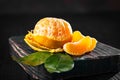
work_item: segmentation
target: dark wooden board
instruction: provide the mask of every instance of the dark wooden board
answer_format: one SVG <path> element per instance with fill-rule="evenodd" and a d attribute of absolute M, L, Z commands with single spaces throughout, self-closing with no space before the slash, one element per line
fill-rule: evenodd
<path fill-rule="evenodd" d="M 96 48 L 91 52 L 84 55 L 80 57 L 74 57 L 75 67 L 70 71 L 62 73 L 55 73 L 51 74 L 47 72 L 43 65 L 34 67 L 26 65 L 19 63 L 18 64 L 32 77 L 36 79 L 45 80 L 53 80 L 64 79 L 78 76 L 80 77 L 84 77 L 97 75 L 111 73 L 115 73 L 119 71 L 119 60 L 120 50 L 105 44 L 100 42 L 98 42 Z M 24 37 L 22 36 L 14 36 L 9 38 L 10 48 L 10 52 L 11 56 L 13 56 L 17 58 L 25 56 L 32 53 L 32 52 L 36 52 L 30 48 L 24 41 Z"/>

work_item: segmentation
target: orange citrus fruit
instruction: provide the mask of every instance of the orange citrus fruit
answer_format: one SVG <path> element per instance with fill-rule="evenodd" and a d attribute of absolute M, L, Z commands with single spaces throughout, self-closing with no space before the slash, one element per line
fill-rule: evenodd
<path fill-rule="evenodd" d="M 74 31 L 72 37 L 72 42 L 76 42 L 85 37 L 83 36 L 85 35 L 81 35 L 83 34 L 79 31 Z"/>
<path fill-rule="evenodd" d="M 72 39 L 72 30 L 71 26 L 68 22 L 64 20 L 59 18 L 47 17 L 45 18 L 44 18 L 38 21 L 33 31 L 28 33 L 25 37 L 24 39 L 27 44 L 32 48 L 35 50 L 40 51 L 41 51 L 41 49 L 49 50 L 53 51 L 53 52 L 57 50 L 58 51 L 62 51 L 62 49 L 63 45 L 67 42 L 70 42 Z"/>
<path fill-rule="evenodd" d="M 96 39 L 89 36 L 85 36 L 79 31 L 74 31 L 72 35 L 72 41 L 65 44 L 64 45 L 63 47 L 64 51 L 71 55 L 79 56 L 85 54 L 86 52 L 90 52 L 90 51 L 94 50 L 95 46 L 96 48 L 97 40 Z"/>
<path fill-rule="evenodd" d="M 95 46 L 96 48 L 97 40 L 95 38 L 91 38 L 92 42 L 92 43 L 88 51 L 90 51 L 94 50 Z"/>
<path fill-rule="evenodd" d="M 64 51 L 71 55 L 73 55 L 78 56 L 79 54 L 79 56 L 84 54 L 89 51 L 90 47 L 91 47 L 92 41 L 90 37 L 88 36 L 85 37 L 76 42 L 69 42 L 65 44 L 64 45 L 63 47 Z"/>

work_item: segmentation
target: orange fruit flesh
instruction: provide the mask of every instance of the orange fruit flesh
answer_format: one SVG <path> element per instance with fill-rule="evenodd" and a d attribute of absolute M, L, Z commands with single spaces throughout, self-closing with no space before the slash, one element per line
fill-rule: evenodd
<path fill-rule="evenodd" d="M 95 46 L 96 48 L 97 40 L 96 39 L 89 36 L 85 36 L 83 35 L 78 31 L 74 31 L 72 37 L 72 42 L 69 42 L 65 44 L 64 45 L 63 47 L 64 51 L 71 55 L 79 56 L 85 54 L 86 52 L 90 52 L 90 51 L 94 50 Z"/>
<path fill-rule="evenodd" d="M 84 38 L 84 34 L 83 36 L 80 31 L 74 31 L 72 35 L 72 42 L 76 42 L 83 38 Z"/>
<path fill-rule="evenodd" d="M 71 41 L 72 39 L 72 29 L 69 23 L 66 21 L 62 19 L 47 17 L 48 18 L 44 18 L 37 22 L 33 31 L 28 33 L 25 37 L 24 39 L 27 44 L 33 49 L 38 51 L 45 50 L 58 52 L 63 51 L 63 45 L 66 43 Z"/>
<path fill-rule="evenodd" d="M 64 51 L 71 55 L 77 55 L 75 56 L 80 55 L 82 55 L 88 51 L 92 42 L 91 43 L 91 38 L 88 36 L 83 38 L 77 42 L 72 42 L 66 43 L 63 47 Z"/>
<path fill-rule="evenodd" d="M 90 36 L 85 36 L 81 34 L 82 33 L 78 31 L 74 31 L 72 34 L 72 29 L 69 23 L 66 21 L 62 19 L 54 18 L 44 18 L 42 19 L 36 24 L 34 29 L 33 32 L 29 32 L 25 37 L 24 39 L 27 44 L 34 50 L 38 51 L 42 51 L 57 52 L 62 52 L 63 50 L 68 53 L 68 54 L 77 56 L 85 54 L 87 52 L 91 51 L 96 47 L 97 41 L 95 38 L 91 38 Z"/>
<path fill-rule="evenodd" d="M 36 24 L 34 29 L 33 32 L 34 36 L 39 36 L 48 37 L 46 38 L 51 39 L 57 41 L 65 41 L 69 39 L 71 39 L 72 35 L 72 29 L 70 24 L 66 21 L 62 19 L 57 18 L 53 18 L 49 17 L 48 18 L 44 18 L 37 22 L 37 24 Z"/>
<path fill-rule="evenodd" d="M 89 49 L 89 51 L 90 51 L 94 50 L 95 46 L 96 48 L 97 40 L 94 38 L 90 38 L 92 39 L 92 43 Z"/>

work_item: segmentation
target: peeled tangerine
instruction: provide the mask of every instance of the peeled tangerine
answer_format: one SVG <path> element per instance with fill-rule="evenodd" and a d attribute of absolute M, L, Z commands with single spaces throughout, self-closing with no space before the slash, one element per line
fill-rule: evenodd
<path fill-rule="evenodd" d="M 71 41 L 72 39 L 72 29 L 70 24 L 66 21 L 62 19 L 58 18 L 57 18 L 48 17 L 44 18 L 37 22 L 37 24 L 35 26 L 34 30 L 30 32 L 26 35 L 24 39 L 27 44 L 33 49 L 38 51 L 42 51 L 46 50 L 45 51 L 47 50 L 53 52 L 58 52 L 63 51 L 63 45 L 66 43 Z"/>
<path fill-rule="evenodd" d="M 79 31 L 75 31 L 73 34 L 72 42 L 69 42 L 65 44 L 64 45 L 63 47 L 64 51 L 71 55 L 79 56 L 85 54 L 85 53 L 93 50 L 96 46 L 97 40 L 94 38 L 89 37 L 91 36 L 83 36 Z"/>

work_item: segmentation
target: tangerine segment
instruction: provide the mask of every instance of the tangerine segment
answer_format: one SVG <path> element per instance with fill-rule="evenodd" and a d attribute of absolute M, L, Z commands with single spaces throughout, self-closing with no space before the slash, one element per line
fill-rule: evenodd
<path fill-rule="evenodd" d="M 66 21 L 62 19 L 58 18 L 47 17 L 45 18 L 44 18 L 37 22 L 37 24 L 36 24 L 34 29 L 33 32 L 34 35 L 45 36 L 50 39 L 58 41 L 65 41 L 69 39 L 70 40 L 71 40 L 72 34 L 72 29 L 70 24 Z"/>
<path fill-rule="evenodd" d="M 64 51 L 71 55 L 73 55 L 77 56 L 85 54 L 87 52 L 88 52 L 89 49 L 91 45 L 92 41 L 90 37 L 88 36 L 85 37 L 81 39 L 77 42 L 69 42 L 65 44 L 64 45 L 63 47 Z"/>
<path fill-rule="evenodd" d="M 85 37 L 83 36 L 85 35 L 81 35 L 83 34 L 79 31 L 74 31 L 72 35 L 72 42 L 76 42 Z"/>
<path fill-rule="evenodd" d="M 92 43 L 89 49 L 89 51 L 90 51 L 94 50 L 95 46 L 96 48 L 97 40 L 94 38 L 90 38 L 92 39 Z"/>
<path fill-rule="evenodd" d="M 62 52 L 64 50 L 62 48 L 52 49 L 46 48 L 48 47 L 43 46 L 34 40 L 33 36 L 31 32 L 29 32 L 25 37 L 24 39 L 27 44 L 34 50 L 39 51 L 43 51 L 56 52 Z"/>

